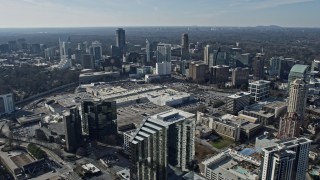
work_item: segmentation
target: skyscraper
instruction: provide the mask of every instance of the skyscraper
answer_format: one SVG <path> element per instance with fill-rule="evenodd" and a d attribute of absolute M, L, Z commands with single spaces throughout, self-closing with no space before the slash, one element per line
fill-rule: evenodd
<path fill-rule="evenodd" d="M 116 46 L 119 47 L 120 52 L 121 56 L 125 55 L 126 51 L 125 49 L 126 47 L 126 41 L 125 30 L 121 28 L 118 28 L 116 31 Z"/>
<path fill-rule="evenodd" d="M 167 62 L 171 62 L 171 44 L 166 44 L 160 43 L 159 45 L 158 43 L 156 54 L 157 61 L 158 63 Z"/>
<path fill-rule="evenodd" d="M 261 169 L 261 177 L 258 179 L 265 180 L 273 180 L 277 179 L 282 180 L 306 180 L 306 171 L 308 167 L 308 158 L 311 142 L 311 140 L 304 138 L 296 138 L 298 139 L 293 139 L 279 142 L 275 145 L 266 148 L 262 148 L 262 152 L 263 158 Z"/>
<path fill-rule="evenodd" d="M 256 80 L 262 80 L 264 76 L 264 57 L 262 55 L 258 54 L 254 59 L 253 62 L 252 67 L 253 65 L 253 79 Z"/>
<path fill-rule="evenodd" d="M 168 164 L 169 164 L 184 171 L 188 171 L 188 166 L 193 159 L 195 154 L 194 147 L 195 123 L 195 116 L 196 115 L 179 110 L 174 109 L 146 118 L 130 143 L 130 179 L 136 180 L 145 179 L 143 180 L 160 179 L 167 179 L 168 169 Z"/>
<path fill-rule="evenodd" d="M 232 70 L 232 85 L 236 87 L 240 87 L 239 86 L 248 84 L 249 76 L 249 69 L 247 68 L 241 68 L 239 67 Z"/>
<path fill-rule="evenodd" d="M 181 42 L 181 60 L 185 60 L 190 58 L 189 51 L 189 38 L 187 33 L 183 33 L 182 35 Z"/>
<path fill-rule="evenodd" d="M 212 61 L 214 61 L 214 55 L 213 48 L 209 45 L 207 45 L 204 49 L 204 60 L 205 64 L 209 65 L 210 66 L 208 67 L 213 66 L 213 62 L 211 62 L 210 63 L 210 58 L 211 60 Z M 211 59 L 210 57 L 210 53 L 211 55 Z"/>
<path fill-rule="evenodd" d="M 278 137 L 281 138 L 291 138 L 299 136 L 299 130 L 303 122 L 304 118 L 306 104 L 307 94 L 307 85 L 304 81 L 303 79 L 296 79 L 291 83 L 288 103 L 288 107 L 286 115 L 282 118 L 280 120 L 279 130 Z"/>
<path fill-rule="evenodd" d="M 91 139 L 95 139 L 102 140 L 108 136 L 117 134 L 117 121 L 116 102 L 114 101 L 84 101 L 83 100 L 81 110 L 82 108 L 82 124 L 83 132 L 88 135 Z"/>
<path fill-rule="evenodd" d="M 72 51 L 71 46 L 71 42 L 69 37 L 65 38 L 59 38 L 60 55 L 60 59 L 70 59 L 71 57 Z"/>
<path fill-rule="evenodd" d="M 63 112 L 63 120 L 65 132 L 66 147 L 66 151 L 68 152 L 75 153 L 82 141 L 82 134 L 81 123 L 81 119 L 79 111 L 77 107 L 73 107 L 68 111 Z"/>
<path fill-rule="evenodd" d="M 302 79 L 306 82 L 310 81 L 309 80 L 310 66 L 308 65 L 296 64 L 291 68 L 288 78 L 288 90 L 290 90 L 291 85 L 290 87 L 291 82 L 292 82 L 297 79 Z"/>
<path fill-rule="evenodd" d="M 54 59 L 55 53 L 55 49 L 53 48 L 46 48 L 45 51 L 45 59 L 48 61 L 50 61 Z"/>
<path fill-rule="evenodd" d="M 102 47 L 100 42 L 96 41 L 94 41 L 90 47 L 89 50 L 90 55 L 92 55 L 94 62 L 94 64 L 96 68 L 100 66 L 100 62 L 102 59 Z"/>
<path fill-rule="evenodd" d="M 151 62 L 151 45 L 149 41 L 148 40 L 147 38 L 146 40 L 146 61 L 147 63 Z"/>
<path fill-rule="evenodd" d="M 88 54 L 82 54 L 81 63 L 83 69 L 94 69 L 94 61 L 92 55 Z"/>

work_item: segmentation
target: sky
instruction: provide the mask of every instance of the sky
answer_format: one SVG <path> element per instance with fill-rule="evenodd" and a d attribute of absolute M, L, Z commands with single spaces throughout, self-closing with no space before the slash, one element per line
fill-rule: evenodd
<path fill-rule="evenodd" d="M 277 25 L 287 27 L 320 27 L 320 0 L 0 0 L 0 28 L 49 27 L 105 27 L 148 26 L 247 26 L 270 25 Z"/>

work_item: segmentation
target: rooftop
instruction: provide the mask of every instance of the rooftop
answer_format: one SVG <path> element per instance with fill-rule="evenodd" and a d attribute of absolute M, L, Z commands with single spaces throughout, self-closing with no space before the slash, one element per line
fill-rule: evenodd
<path fill-rule="evenodd" d="M 261 164 L 261 162 L 257 160 L 252 157 L 241 154 L 239 152 L 229 149 L 227 150 L 222 152 L 202 162 L 205 166 L 211 170 L 216 172 L 216 174 L 222 173 L 226 178 L 232 179 L 232 177 L 236 176 L 242 179 L 255 179 L 258 177 L 259 167 Z"/>
<path fill-rule="evenodd" d="M 271 82 L 270 81 L 262 80 L 257 80 L 259 81 L 255 81 L 248 84 L 255 85 L 259 85 L 270 84 Z"/>
<path fill-rule="evenodd" d="M 295 65 L 291 68 L 290 73 L 294 72 L 295 73 L 306 73 L 309 67 L 310 66 L 306 65 L 297 64 Z"/>
<path fill-rule="evenodd" d="M 142 120 L 148 116 L 154 115 L 158 113 L 166 111 L 172 109 L 171 107 L 167 106 L 159 106 L 154 104 L 150 102 L 145 102 L 147 103 L 142 103 L 118 108 L 117 111 L 117 123 L 120 131 L 122 127 L 131 126 L 135 126 L 137 127 L 140 123 L 141 125 Z"/>
<path fill-rule="evenodd" d="M 228 96 L 228 98 L 231 98 L 236 99 L 241 97 L 250 95 L 250 93 L 248 92 L 238 92 L 238 93 Z"/>

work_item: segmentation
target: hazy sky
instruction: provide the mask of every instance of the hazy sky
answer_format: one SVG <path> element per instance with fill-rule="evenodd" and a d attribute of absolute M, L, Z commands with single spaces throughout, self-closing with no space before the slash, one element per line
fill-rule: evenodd
<path fill-rule="evenodd" d="M 268 25 L 274 25 L 300 27 L 320 27 L 320 0 L 0 0 L 0 28 L 15 27 L 66 27 L 107 26 L 188 26 L 194 25 L 205 26 L 245 26 Z"/>

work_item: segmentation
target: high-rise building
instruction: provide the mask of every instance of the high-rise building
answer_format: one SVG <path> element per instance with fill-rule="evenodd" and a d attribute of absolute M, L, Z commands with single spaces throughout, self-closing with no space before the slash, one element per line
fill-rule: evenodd
<path fill-rule="evenodd" d="M 45 51 L 45 59 L 48 61 L 52 61 L 54 59 L 55 53 L 55 49 L 53 48 L 46 48 Z"/>
<path fill-rule="evenodd" d="M 206 45 L 205 49 L 204 47 L 204 63 L 208 65 L 209 65 L 209 67 L 213 66 L 214 56 L 213 47 L 209 45 Z M 212 53 L 211 57 L 212 56 L 210 60 L 210 53 L 211 55 Z M 211 60 L 212 62 L 209 61 Z"/>
<path fill-rule="evenodd" d="M 248 84 L 249 76 L 249 69 L 247 68 L 241 68 L 239 67 L 232 70 L 232 85 L 236 87 L 240 86 L 244 84 L 244 85 Z"/>
<path fill-rule="evenodd" d="M 186 60 L 182 60 L 180 63 L 180 70 L 182 75 L 186 75 L 186 69 L 187 61 Z"/>
<path fill-rule="evenodd" d="M 36 44 L 31 44 L 31 45 L 30 49 L 31 53 L 37 54 L 41 53 L 41 48 L 40 44 L 34 43 Z"/>
<path fill-rule="evenodd" d="M 81 63 L 83 69 L 94 69 L 94 61 L 92 55 L 88 54 L 82 54 Z"/>
<path fill-rule="evenodd" d="M 16 51 L 18 49 L 17 42 L 15 41 L 8 41 L 8 42 L 9 51 Z"/>
<path fill-rule="evenodd" d="M 228 111 L 233 114 L 239 114 L 237 113 L 245 108 L 245 107 L 250 105 L 250 93 L 246 92 L 240 92 L 233 95 L 228 96 L 226 102 L 227 111 Z"/>
<path fill-rule="evenodd" d="M 100 66 L 100 62 L 102 59 L 102 47 L 100 42 L 96 41 L 94 41 L 93 43 L 92 41 L 92 45 L 89 48 L 89 54 L 92 55 L 94 61 L 94 65 L 96 68 Z"/>
<path fill-rule="evenodd" d="M 125 55 L 126 51 L 126 41 L 125 30 L 121 28 L 118 28 L 116 31 L 116 45 L 119 49 L 121 56 Z"/>
<path fill-rule="evenodd" d="M 189 51 L 189 38 L 187 33 L 183 33 L 182 35 L 181 42 L 181 60 L 186 60 L 190 58 Z"/>
<path fill-rule="evenodd" d="M 17 41 L 17 46 L 19 50 L 23 50 L 27 49 L 27 43 L 25 39 L 23 38 L 19 39 Z"/>
<path fill-rule="evenodd" d="M 306 82 L 310 81 L 309 80 L 310 68 L 310 66 L 308 65 L 297 64 L 293 66 L 290 71 L 288 79 L 288 90 L 290 90 L 291 85 L 290 87 L 291 82 L 292 82 L 297 79 L 302 79 Z"/>
<path fill-rule="evenodd" d="M 269 97 L 270 93 L 270 81 L 260 80 L 258 81 L 257 81 L 249 83 L 249 93 L 251 93 L 251 97 L 256 101 L 260 101 L 264 99 Z"/>
<path fill-rule="evenodd" d="M 280 119 L 279 130 L 278 137 L 283 139 L 288 138 L 298 137 L 300 133 L 300 128 L 302 125 L 304 118 L 306 104 L 307 96 L 307 85 L 304 81 L 303 79 L 297 79 L 291 83 L 290 87 L 287 113 L 284 117 Z"/>
<path fill-rule="evenodd" d="M 187 33 L 183 33 L 182 35 L 181 42 L 181 47 L 187 49 L 189 48 L 189 38 Z"/>
<path fill-rule="evenodd" d="M 189 78 L 190 78 L 194 81 L 198 83 L 203 83 L 209 80 L 209 70 L 208 65 L 207 65 L 201 61 L 194 61 L 189 64 Z"/>
<path fill-rule="evenodd" d="M 156 63 L 156 74 L 159 75 L 170 75 L 171 73 L 171 62 L 162 62 L 160 63 Z"/>
<path fill-rule="evenodd" d="M 312 62 L 311 71 L 320 71 L 320 60 L 313 60 Z"/>
<path fill-rule="evenodd" d="M 77 107 L 73 107 L 68 111 L 63 112 L 63 120 L 65 133 L 66 147 L 66 151 L 68 152 L 75 153 L 78 148 L 81 144 L 82 140 L 82 136 L 81 121 L 80 113 Z"/>
<path fill-rule="evenodd" d="M 64 37 L 66 38 L 59 38 L 60 55 L 60 58 L 63 59 L 70 59 L 72 54 L 71 43 L 70 38 L 68 37 Z"/>
<path fill-rule="evenodd" d="M 82 62 L 82 56 L 84 51 L 79 49 L 76 49 L 74 52 L 74 59 L 76 64 L 81 64 Z"/>
<path fill-rule="evenodd" d="M 161 43 L 157 45 L 156 55 L 157 61 L 158 63 L 165 62 L 171 62 L 171 44 L 165 44 Z"/>
<path fill-rule="evenodd" d="M 266 148 L 262 148 L 262 152 L 263 158 L 261 169 L 261 177 L 258 179 L 265 180 L 272 180 L 276 179 L 291 180 L 306 180 L 306 173 L 308 166 L 308 162 L 310 146 L 312 141 L 308 139 L 304 138 L 296 138 L 298 139 L 293 139 L 279 142 L 275 145 Z"/>
<path fill-rule="evenodd" d="M 256 80 L 262 80 L 264 77 L 264 57 L 260 54 L 259 54 L 254 58 L 252 66 L 253 68 L 253 79 Z"/>
<path fill-rule="evenodd" d="M 84 133 L 88 135 L 92 139 L 98 139 L 102 140 L 108 136 L 117 134 L 117 121 L 116 102 L 114 101 L 83 101 L 81 106 L 82 112 L 82 128 Z"/>
<path fill-rule="evenodd" d="M 130 143 L 130 179 L 135 180 L 167 179 L 168 175 L 168 164 L 177 168 L 183 171 L 188 171 L 189 165 L 193 159 L 195 154 L 194 136 L 195 134 L 195 115 L 190 113 L 175 109 L 167 111 L 152 116 L 145 119 Z"/>
<path fill-rule="evenodd" d="M 10 113 L 14 112 L 15 109 L 14 104 L 13 94 L 11 93 L 7 94 L 4 94 L 0 95 L 0 115 L 6 114 L 10 114 Z"/>
<path fill-rule="evenodd" d="M 210 69 L 210 80 L 211 78 L 210 82 L 215 84 L 224 83 L 228 82 L 229 78 L 229 66 L 223 65 L 219 65 L 215 66 L 211 66 Z"/>
<path fill-rule="evenodd" d="M 146 40 L 146 62 L 149 63 L 151 62 L 151 45 L 149 41 L 148 40 L 147 38 Z"/>

